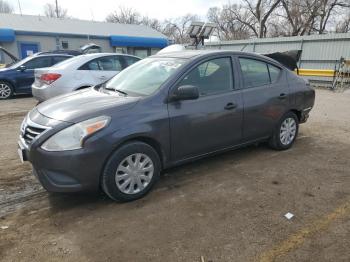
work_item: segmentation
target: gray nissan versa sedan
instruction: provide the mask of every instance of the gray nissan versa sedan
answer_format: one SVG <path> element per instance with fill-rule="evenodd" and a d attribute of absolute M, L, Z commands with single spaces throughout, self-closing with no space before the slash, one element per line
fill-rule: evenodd
<path fill-rule="evenodd" d="M 299 124 L 306 121 L 314 104 L 315 93 L 305 81 L 276 61 L 261 55 L 241 52 L 225 51 L 183 51 L 152 56 L 132 65 L 104 84 L 85 90 L 79 91 L 54 98 L 39 105 L 28 114 L 22 123 L 18 149 L 21 159 L 30 161 L 33 166 L 34 173 L 48 191 L 59 192 L 70 192 L 101 189 L 112 199 L 122 201 L 135 200 L 145 195 L 159 179 L 161 170 L 209 155 L 260 141 L 268 141 L 271 147 L 278 150 L 284 150 L 290 148 L 297 137 Z"/>

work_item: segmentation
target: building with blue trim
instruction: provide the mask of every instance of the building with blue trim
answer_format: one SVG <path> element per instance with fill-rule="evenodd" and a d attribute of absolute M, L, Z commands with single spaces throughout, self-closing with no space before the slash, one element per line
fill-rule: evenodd
<path fill-rule="evenodd" d="M 23 58 L 36 52 L 66 49 L 75 50 L 88 43 L 92 42 L 100 46 L 103 52 L 110 52 L 127 53 L 141 57 L 145 57 L 153 54 L 168 45 L 168 40 L 166 36 L 159 32 L 149 27 L 141 25 L 132 25 L 90 21 L 74 19 L 63 19 L 51 18 L 40 16 L 9 14 L 0 14 L 0 45 L 19 58 Z M 0 63 L 6 63 L 5 56 L 0 56 Z"/>

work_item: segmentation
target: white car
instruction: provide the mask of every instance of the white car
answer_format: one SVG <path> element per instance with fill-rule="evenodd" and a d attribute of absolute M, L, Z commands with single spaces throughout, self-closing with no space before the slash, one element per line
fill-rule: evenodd
<path fill-rule="evenodd" d="M 96 53 L 90 54 L 80 55 L 57 64 L 51 67 L 38 69 L 35 70 L 35 80 L 32 86 L 32 95 L 40 102 L 44 101 L 50 98 L 77 90 L 97 85 L 105 82 L 130 65 L 140 60 L 140 58 L 134 56 L 121 54 L 109 53 Z"/>

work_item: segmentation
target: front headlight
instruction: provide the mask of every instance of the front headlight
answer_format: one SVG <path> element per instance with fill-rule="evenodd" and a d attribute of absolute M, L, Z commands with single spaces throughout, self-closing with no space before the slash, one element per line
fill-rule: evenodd
<path fill-rule="evenodd" d="M 20 131 L 23 132 L 26 124 L 29 113 L 27 114 L 26 115 L 22 122 L 20 127 Z"/>
<path fill-rule="evenodd" d="M 60 131 L 54 135 L 44 142 L 41 148 L 47 151 L 58 151 L 73 150 L 82 148 L 84 139 L 89 136 L 106 127 L 110 120 L 110 117 L 106 116 L 101 116 L 99 117 L 93 118 L 76 124 Z"/>

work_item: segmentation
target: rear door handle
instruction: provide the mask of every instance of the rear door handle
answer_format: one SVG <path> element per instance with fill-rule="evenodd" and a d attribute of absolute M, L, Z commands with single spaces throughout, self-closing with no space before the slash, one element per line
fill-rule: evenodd
<path fill-rule="evenodd" d="M 236 104 L 229 102 L 231 103 L 229 103 L 224 107 L 226 111 L 227 110 L 232 110 L 236 108 L 238 106 Z"/>
<path fill-rule="evenodd" d="M 281 93 L 278 98 L 281 99 L 286 99 L 287 98 L 287 94 L 283 93 Z"/>

